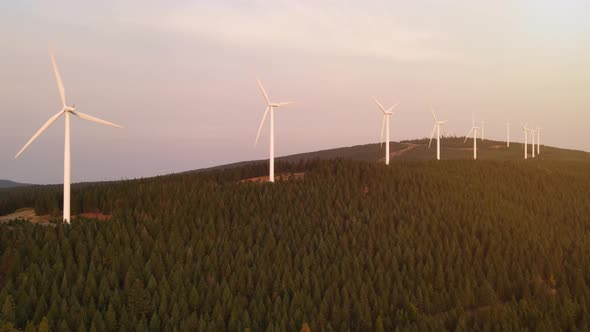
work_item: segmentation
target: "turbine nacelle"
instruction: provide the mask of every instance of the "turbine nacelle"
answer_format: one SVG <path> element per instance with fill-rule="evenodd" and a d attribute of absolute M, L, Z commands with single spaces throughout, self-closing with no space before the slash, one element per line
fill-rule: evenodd
<path fill-rule="evenodd" d="M 276 108 L 286 106 L 290 104 L 292 104 L 292 102 L 282 102 L 280 103 L 272 103 L 268 104 L 269 107 Z"/>

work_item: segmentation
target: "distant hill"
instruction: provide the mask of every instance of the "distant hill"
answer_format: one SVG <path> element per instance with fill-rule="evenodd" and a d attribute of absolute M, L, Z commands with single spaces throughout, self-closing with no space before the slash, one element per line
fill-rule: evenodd
<path fill-rule="evenodd" d="M 10 188 L 26 186 L 31 185 L 29 184 L 20 183 L 8 180 L 0 180 L 0 188 Z"/>

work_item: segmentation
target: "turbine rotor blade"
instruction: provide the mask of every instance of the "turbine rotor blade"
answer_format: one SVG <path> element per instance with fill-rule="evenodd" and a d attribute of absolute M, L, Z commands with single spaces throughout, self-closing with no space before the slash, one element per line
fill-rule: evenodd
<path fill-rule="evenodd" d="M 62 110 L 48 120 L 32 137 L 24 146 L 15 156 L 14 158 L 16 159 L 34 140 L 38 137 L 50 126 L 64 113 L 64 110 Z"/>
<path fill-rule="evenodd" d="M 260 134 L 266 119 L 268 113 L 271 108 L 272 107 L 268 106 L 264 114 L 258 130 L 255 142 L 255 146 L 256 146 L 259 139 Z"/>
<path fill-rule="evenodd" d="M 387 113 L 386 112 L 384 108 L 380 102 L 375 98 L 377 97 L 372 97 L 375 103 L 376 103 L 383 113 Z"/>
<path fill-rule="evenodd" d="M 474 130 L 475 127 L 472 127 L 470 131 L 467 135 L 464 141 L 464 144 L 467 140 L 471 135 Z"/>
<path fill-rule="evenodd" d="M 398 104 L 395 104 L 385 111 L 386 114 L 394 115 L 392 114 L 396 113 L 392 110 L 399 105 Z"/>
<path fill-rule="evenodd" d="M 430 148 L 432 141 L 437 125 L 436 123 L 434 126 L 431 134 L 428 148 Z"/>
<path fill-rule="evenodd" d="M 436 124 L 437 121 L 438 123 L 438 121 L 435 114 L 434 110 L 431 106 L 431 111 L 433 118 Z"/>
<path fill-rule="evenodd" d="M 260 89 L 266 102 L 267 102 L 267 105 L 270 105 L 271 103 L 267 94 L 261 82 L 257 78 L 257 82 Z"/>
<path fill-rule="evenodd" d="M 282 103 L 277 103 L 272 106 L 279 107 L 286 106 L 294 103 L 292 102 L 280 102 Z"/>
<path fill-rule="evenodd" d="M 62 103 L 62 107 L 66 107 L 65 92 L 65 90 L 63 84 L 55 59 L 54 54 L 52 49 L 50 47 L 49 51 L 53 69 L 58 87 L 59 92 L 61 101 Z"/>
<path fill-rule="evenodd" d="M 81 112 L 77 111 L 71 111 L 72 114 L 86 120 L 101 124 L 110 126 L 118 128 L 123 128 L 122 126 L 97 118 Z"/>

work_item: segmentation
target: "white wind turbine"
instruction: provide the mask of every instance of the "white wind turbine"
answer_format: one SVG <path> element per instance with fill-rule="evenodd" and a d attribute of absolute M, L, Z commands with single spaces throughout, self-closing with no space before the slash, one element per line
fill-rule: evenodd
<path fill-rule="evenodd" d="M 527 123 L 521 127 L 524 133 L 524 159 L 528 159 L 528 133 L 530 130 L 531 129 L 527 128 L 528 123 Z"/>
<path fill-rule="evenodd" d="M 70 223 L 70 175 L 71 171 L 70 154 L 70 114 L 81 118 L 87 120 L 101 124 L 122 128 L 122 127 L 116 124 L 102 120 L 75 110 L 75 105 L 70 106 L 66 106 L 65 91 L 54 57 L 53 51 L 50 48 L 49 52 L 59 92 L 62 105 L 62 109 L 55 115 L 48 120 L 33 136 L 17 154 L 16 153 L 15 159 L 38 137 L 60 117 L 65 114 L 65 131 L 64 154 L 64 177 L 63 208 L 63 219 L 66 223 Z"/>
<path fill-rule="evenodd" d="M 260 89 L 267 104 L 267 107 L 260 124 L 256 138 L 255 145 L 257 144 L 259 137 L 267 115 L 270 111 L 270 156 L 269 160 L 270 164 L 269 171 L 269 181 L 273 183 L 275 179 L 274 176 L 274 114 L 273 109 L 291 104 L 291 102 L 286 102 L 274 103 L 270 101 L 268 96 L 263 86 L 259 80 L 257 80 Z"/>
<path fill-rule="evenodd" d="M 532 158 L 535 158 L 535 141 L 536 131 L 535 129 L 531 129 L 532 141 Z"/>
<path fill-rule="evenodd" d="M 474 116 L 472 116 L 472 127 L 470 131 L 467 135 L 464 141 L 464 144 L 472 133 L 473 133 L 473 144 L 474 142 L 473 149 L 473 157 L 475 161 L 477 158 L 477 131 L 481 129 L 480 128 L 475 126 L 475 123 Z"/>
<path fill-rule="evenodd" d="M 537 138 L 537 155 L 540 155 L 540 131 L 544 128 L 538 127 L 536 128 Z"/>
<path fill-rule="evenodd" d="M 383 131 L 386 126 L 386 144 L 385 161 L 386 165 L 389 165 L 390 155 L 389 151 L 390 137 L 389 118 L 394 114 L 393 110 L 398 104 L 393 105 L 389 109 L 385 110 L 381 103 L 373 96 L 373 99 L 379 108 L 383 113 L 382 123 L 381 138 L 381 144 L 383 144 Z"/>
<path fill-rule="evenodd" d="M 434 125 L 430 138 L 429 145 L 429 149 L 436 130 L 437 140 L 437 160 L 440 160 L 440 127 L 445 124 L 449 120 L 439 121 L 438 121 L 434 111 L 431 107 L 431 111 L 434 121 Z"/>
<path fill-rule="evenodd" d="M 507 146 L 509 149 L 510 145 L 510 123 L 505 124 L 507 125 Z"/>
<path fill-rule="evenodd" d="M 485 124 L 486 122 L 482 120 L 480 121 L 481 123 L 481 137 L 482 141 L 485 140 Z"/>

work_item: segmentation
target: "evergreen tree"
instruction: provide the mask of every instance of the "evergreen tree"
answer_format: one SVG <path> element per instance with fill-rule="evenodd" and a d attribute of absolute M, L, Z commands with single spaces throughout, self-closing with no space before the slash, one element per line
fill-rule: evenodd
<path fill-rule="evenodd" d="M 43 318 L 40 323 L 38 328 L 38 332 L 48 332 L 50 331 L 50 327 L 49 322 L 47 318 L 48 317 L 43 317 Z"/>
<path fill-rule="evenodd" d="M 6 298 L 2 307 L 2 319 L 6 321 L 7 322 L 14 323 L 16 319 L 15 312 L 15 303 L 13 297 L 9 294 Z"/>

